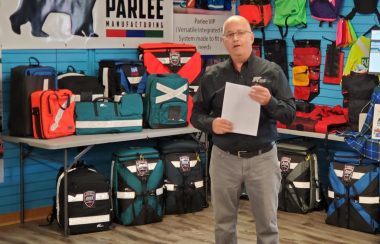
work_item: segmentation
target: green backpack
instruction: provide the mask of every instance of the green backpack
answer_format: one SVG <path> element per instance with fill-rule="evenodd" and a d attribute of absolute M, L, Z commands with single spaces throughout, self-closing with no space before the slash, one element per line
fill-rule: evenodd
<path fill-rule="evenodd" d="M 275 25 L 277 25 L 281 34 L 282 38 L 286 37 L 288 30 L 288 26 L 299 26 L 302 28 L 306 28 L 307 24 L 306 9 L 306 0 L 275 0 L 275 12 L 273 21 Z M 286 28 L 284 34 L 282 27 Z"/>

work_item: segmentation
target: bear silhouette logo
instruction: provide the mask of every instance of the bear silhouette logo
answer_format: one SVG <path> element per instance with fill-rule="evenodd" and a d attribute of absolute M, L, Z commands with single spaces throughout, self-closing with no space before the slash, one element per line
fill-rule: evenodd
<path fill-rule="evenodd" d="M 92 11 L 95 4 L 96 0 L 21 0 L 18 8 L 10 17 L 11 26 L 13 31 L 17 34 L 21 34 L 21 25 L 26 24 L 27 22 L 31 23 L 32 32 L 31 34 L 36 37 L 48 37 L 49 35 L 42 30 L 42 28 L 47 17 L 51 13 L 63 13 L 69 15 L 71 19 L 71 31 L 72 35 L 95 37 L 99 36 L 93 31 L 93 18 Z"/>

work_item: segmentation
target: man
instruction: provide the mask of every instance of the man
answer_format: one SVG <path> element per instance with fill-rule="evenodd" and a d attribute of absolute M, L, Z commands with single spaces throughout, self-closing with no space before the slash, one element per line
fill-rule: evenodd
<path fill-rule="evenodd" d="M 202 78 L 200 87 L 194 99 L 194 105 L 191 120 L 193 126 L 212 135 L 213 146 L 211 156 L 210 168 L 211 186 L 211 195 L 215 221 L 215 240 L 217 244 L 223 243 L 230 244 L 237 243 L 236 227 L 239 202 L 241 191 L 241 184 L 244 183 L 251 205 L 251 210 L 255 218 L 257 238 L 257 243 L 279 243 L 277 220 L 278 194 L 281 183 L 281 175 L 277 155 L 277 149 L 274 143 L 278 136 L 276 125 L 277 120 L 285 124 L 291 123 L 295 116 L 295 102 L 287 80 L 281 68 L 276 64 L 254 56 L 252 49 L 254 35 L 247 20 L 240 16 L 230 16 L 223 25 L 223 42 L 230 56 L 228 60 L 210 67 Z M 252 136 L 232 133 L 233 124 L 229 121 L 220 117 L 223 104 L 224 91 L 226 82 L 230 82 L 252 87 L 247 95 L 261 105 L 261 110 L 257 136 Z"/>

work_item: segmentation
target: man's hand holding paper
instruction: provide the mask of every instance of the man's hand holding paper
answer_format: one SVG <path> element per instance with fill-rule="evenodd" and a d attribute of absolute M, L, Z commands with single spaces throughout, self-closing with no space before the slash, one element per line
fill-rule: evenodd
<path fill-rule="evenodd" d="M 257 88 L 259 91 L 257 95 L 251 95 L 252 91 L 252 88 L 247 86 L 235 84 L 228 82 L 226 84 L 221 118 L 227 120 L 231 122 L 233 127 L 231 132 L 255 136 L 257 135 L 257 132 L 260 115 L 260 103 L 266 101 L 265 91 L 260 88 L 267 90 L 265 87 Z"/>

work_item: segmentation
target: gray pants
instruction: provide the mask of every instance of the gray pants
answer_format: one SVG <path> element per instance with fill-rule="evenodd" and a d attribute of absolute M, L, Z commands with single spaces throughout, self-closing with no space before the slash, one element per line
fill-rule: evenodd
<path fill-rule="evenodd" d="M 224 151 L 213 145 L 211 156 L 210 168 L 211 186 L 211 198 L 214 211 L 215 227 L 215 240 L 216 244 L 233 244 L 237 243 L 237 234 L 236 232 L 237 218 L 242 183 L 244 183 L 250 200 L 251 210 L 255 218 L 257 238 L 257 243 L 279 243 L 279 238 L 277 220 L 278 195 L 281 184 L 281 175 L 279 166 L 276 145 L 269 152 L 247 159 L 243 158 L 239 158 Z"/>

